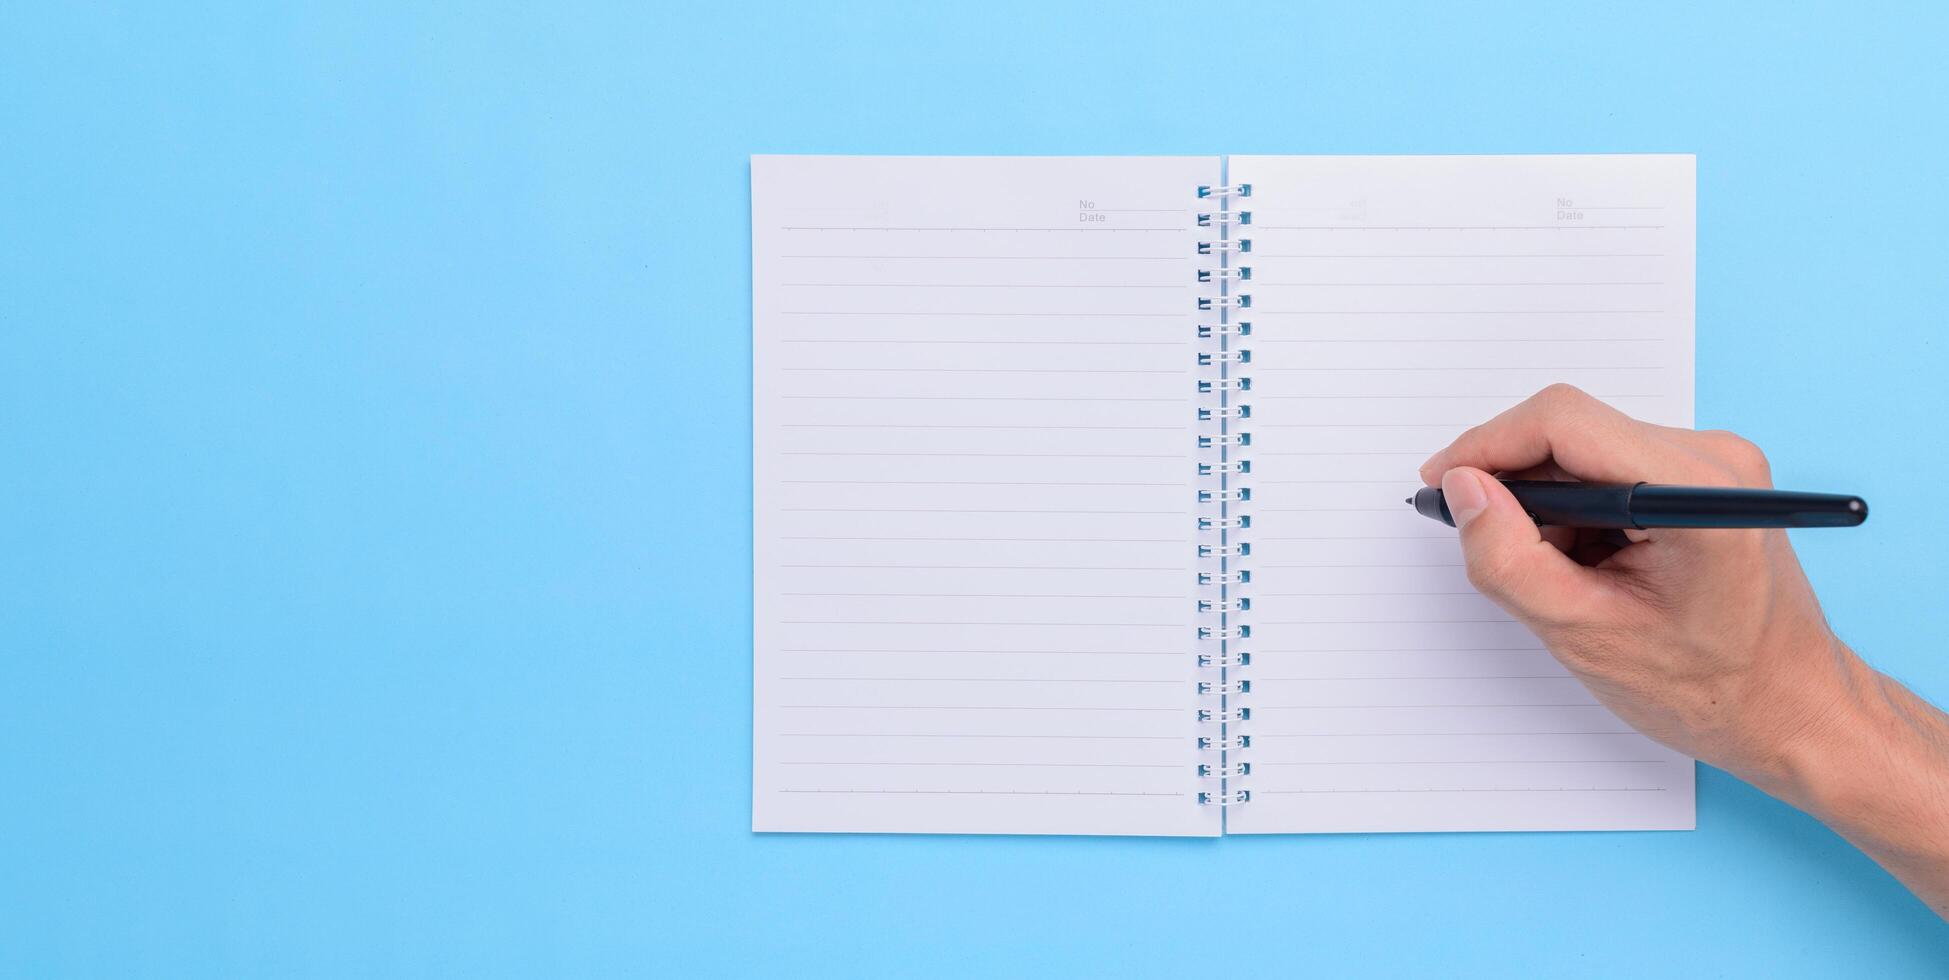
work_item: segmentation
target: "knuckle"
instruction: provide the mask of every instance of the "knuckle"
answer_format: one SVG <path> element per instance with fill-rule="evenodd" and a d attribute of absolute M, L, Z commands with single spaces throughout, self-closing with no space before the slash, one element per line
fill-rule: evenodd
<path fill-rule="evenodd" d="M 1715 430 L 1709 434 L 1712 440 L 1713 451 L 1723 465 L 1738 479 L 1744 483 L 1764 486 L 1771 484 L 1771 472 L 1770 463 L 1765 454 L 1756 444 L 1733 433 Z"/>
<path fill-rule="evenodd" d="M 1576 386 L 1565 382 L 1555 382 L 1541 389 L 1533 398 L 1537 401 L 1555 409 L 1562 409 L 1584 404 L 1594 401 L 1593 397 Z"/>

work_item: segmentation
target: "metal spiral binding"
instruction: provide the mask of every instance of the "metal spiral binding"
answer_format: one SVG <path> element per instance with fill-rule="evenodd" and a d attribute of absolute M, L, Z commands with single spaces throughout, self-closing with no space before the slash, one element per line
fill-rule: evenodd
<path fill-rule="evenodd" d="M 1204 315 L 1196 328 L 1199 407 L 1196 446 L 1199 452 L 1198 532 L 1197 667 L 1199 778 L 1207 788 L 1196 795 L 1200 805 L 1229 807 L 1249 802 L 1251 794 L 1241 783 L 1250 775 L 1248 720 L 1251 682 L 1244 674 L 1252 659 L 1243 646 L 1250 637 L 1250 570 L 1244 567 L 1251 546 L 1240 537 L 1251 527 L 1251 516 L 1243 511 L 1252 499 L 1250 460 L 1241 455 L 1252 447 L 1249 405 L 1251 350 L 1241 345 L 1251 337 L 1252 323 L 1239 318 L 1251 309 L 1250 239 L 1234 236 L 1234 228 L 1251 224 L 1251 212 L 1238 207 L 1252 194 L 1250 184 L 1199 186 L 1197 226 L 1213 229 L 1214 238 L 1196 243 L 1196 253 L 1214 264 L 1196 271 L 1195 281 L 1203 287 L 1194 307 Z"/>

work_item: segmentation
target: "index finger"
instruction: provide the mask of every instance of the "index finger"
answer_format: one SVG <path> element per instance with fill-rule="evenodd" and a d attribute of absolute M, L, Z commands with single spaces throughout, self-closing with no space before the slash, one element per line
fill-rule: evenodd
<path fill-rule="evenodd" d="M 1493 473 L 1528 469 L 1549 462 L 1576 479 L 1594 482 L 1679 482 L 1700 477 L 1698 457 L 1662 436 L 1659 427 L 1635 420 L 1573 386 L 1555 383 L 1485 423 L 1469 430 L 1421 465 L 1420 474 L 1428 486 L 1438 485 L 1444 472 L 1463 465 Z"/>

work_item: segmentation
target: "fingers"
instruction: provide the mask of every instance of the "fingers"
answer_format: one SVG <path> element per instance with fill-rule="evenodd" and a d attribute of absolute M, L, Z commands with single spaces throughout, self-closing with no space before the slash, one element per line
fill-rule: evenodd
<path fill-rule="evenodd" d="M 1470 467 L 1448 469 L 1441 481 L 1445 501 L 1459 529 L 1469 580 L 1477 589 L 1517 617 L 1531 623 L 1558 623 L 1592 615 L 1591 606 L 1600 592 L 1593 572 L 1579 565 L 1543 537 L 1540 530 L 1501 483 L 1482 470 Z"/>
<path fill-rule="evenodd" d="M 1659 427 L 1640 423 L 1572 386 L 1552 385 L 1493 419 L 1470 430 L 1425 462 L 1420 471 L 1425 483 L 1435 485 L 1446 471 L 1462 465 L 1490 472 L 1524 470 L 1552 462 L 1567 475 L 1593 482 L 1680 482 L 1697 478 L 1706 467 L 1696 453 L 1666 437 Z"/>

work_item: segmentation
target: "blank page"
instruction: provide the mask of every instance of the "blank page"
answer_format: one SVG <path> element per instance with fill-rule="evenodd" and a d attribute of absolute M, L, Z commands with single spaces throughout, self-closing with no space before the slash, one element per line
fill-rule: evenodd
<path fill-rule="evenodd" d="M 755 573 L 754 830 L 790 831 L 1212 835 L 1221 827 L 1217 808 L 1195 805 L 1194 406 L 1195 188 L 1217 182 L 1216 158 L 753 158 Z"/>
<path fill-rule="evenodd" d="M 1690 156 L 1566 156 L 1554 157 L 1232 157 L 1230 179 L 1254 185 L 1250 238 L 1255 519 L 1250 803 L 1233 813 L 1228 830 L 1242 833 L 1690 828 L 1694 823 L 1692 762 L 1633 732 L 1591 697 L 1527 632 L 1469 587 L 1454 531 L 1416 515 L 1402 499 L 1418 485 L 1417 464 L 1456 435 L 1553 381 L 1571 382 L 1640 418 L 1680 427 L 1692 424 L 1694 183 Z"/>

